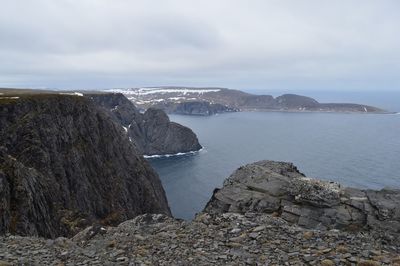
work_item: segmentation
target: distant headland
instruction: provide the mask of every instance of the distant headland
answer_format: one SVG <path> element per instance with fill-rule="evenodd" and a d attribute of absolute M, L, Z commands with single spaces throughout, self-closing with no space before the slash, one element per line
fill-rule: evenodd
<path fill-rule="evenodd" d="M 293 94 L 285 94 L 275 98 L 270 95 L 257 95 L 248 93 L 238 90 L 229 89 L 225 88 L 209 87 L 200 88 L 196 87 L 144 87 L 146 88 L 113 89 L 112 91 L 122 93 L 139 108 L 144 110 L 151 107 L 162 109 L 166 112 L 172 114 L 197 115 L 211 115 L 219 113 L 247 111 L 276 111 L 299 112 L 333 112 L 356 113 L 391 113 L 387 111 L 377 107 L 362 104 L 350 103 L 321 103 L 314 99 L 309 97 Z"/>

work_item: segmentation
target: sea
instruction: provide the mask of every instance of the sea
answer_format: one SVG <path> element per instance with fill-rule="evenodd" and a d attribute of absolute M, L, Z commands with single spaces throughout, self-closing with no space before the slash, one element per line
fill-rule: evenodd
<path fill-rule="evenodd" d="M 284 112 L 240 112 L 220 114 L 208 117 L 194 116 L 170 115 L 170 120 L 189 127 L 196 133 L 203 148 L 200 152 L 174 156 L 148 159 L 159 175 L 163 183 L 172 212 L 175 217 L 189 220 L 202 210 L 210 198 L 215 188 L 222 186 L 224 180 L 236 169 L 242 165 L 261 160 L 285 161 L 294 163 L 302 173 L 310 177 L 340 182 L 342 185 L 366 189 L 400 188 L 400 114 L 308 113 Z M 339 92 L 330 95 L 304 92 L 299 94 L 310 96 L 322 102 L 353 102 L 373 105 L 395 112 L 400 112 L 400 93 L 391 92 L 383 97 L 380 92 L 346 94 Z"/>

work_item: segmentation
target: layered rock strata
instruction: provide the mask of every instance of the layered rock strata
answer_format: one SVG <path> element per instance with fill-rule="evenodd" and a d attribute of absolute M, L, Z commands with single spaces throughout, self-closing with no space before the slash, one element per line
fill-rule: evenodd
<path fill-rule="evenodd" d="M 291 223 L 307 228 L 321 229 L 368 230 L 378 231 L 385 235 L 389 241 L 400 241 L 400 189 L 365 190 L 343 187 L 339 183 L 318 180 L 306 177 L 291 163 L 267 161 L 261 161 L 238 168 L 225 182 L 223 188 L 215 190 L 211 200 L 207 204 L 205 211 L 211 213 L 223 213 L 228 212 L 243 213 L 250 212 L 274 214 Z"/>

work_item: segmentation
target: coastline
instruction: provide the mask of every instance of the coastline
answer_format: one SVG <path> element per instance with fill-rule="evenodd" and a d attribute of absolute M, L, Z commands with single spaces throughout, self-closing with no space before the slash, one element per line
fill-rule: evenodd
<path fill-rule="evenodd" d="M 146 159 L 165 158 L 174 157 L 180 156 L 193 155 L 198 153 L 204 150 L 204 147 L 203 147 L 200 149 L 195 151 L 183 152 L 178 153 L 174 154 L 169 154 L 151 155 L 144 155 L 142 156 Z"/>
<path fill-rule="evenodd" d="M 333 111 L 325 110 L 327 111 L 321 110 L 283 110 L 265 109 L 242 109 L 237 112 L 272 112 L 291 113 L 329 113 L 348 114 L 380 114 L 384 115 L 391 114 L 400 114 L 400 112 L 389 111 L 381 112 L 368 112 L 348 111 Z"/>

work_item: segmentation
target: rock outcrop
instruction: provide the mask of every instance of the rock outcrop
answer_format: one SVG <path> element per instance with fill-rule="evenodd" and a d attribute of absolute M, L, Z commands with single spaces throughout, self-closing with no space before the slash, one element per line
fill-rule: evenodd
<path fill-rule="evenodd" d="M 27 94 L 0 100 L 0 234 L 9 233 L 23 235 L 36 235 L 51 238 L 58 236 L 69 236 L 94 223 L 105 224 L 115 224 L 144 213 L 159 213 L 170 214 L 165 194 L 158 176 L 129 141 L 126 135 L 110 116 L 86 97 L 52 94 L 43 94 L 31 95 Z"/>
<path fill-rule="evenodd" d="M 190 129 L 177 123 L 171 122 L 165 112 L 159 109 L 151 108 L 147 109 L 143 114 L 138 111 L 131 101 L 129 101 L 126 97 L 119 93 L 98 94 L 84 94 L 88 97 L 111 113 L 111 115 L 116 122 L 120 123 L 125 130 L 131 141 L 133 141 L 140 152 L 146 155 L 157 155 L 183 153 L 200 150 L 202 148 L 198 141 L 196 134 Z"/>
<path fill-rule="evenodd" d="M 216 189 L 211 199 L 206 206 L 205 211 L 211 213 L 235 212 L 240 213 L 252 212 L 261 213 L 270 213 L 280 217 L 289 222 L 308 228 L 322 229 L 369 230 L 378 231 L 386 235 L 389 241 L 400 243 L 400 190 L 383 189 L 379 191 L 358 189 L 343 187 L 336 183 L 307 178 L 291 163 L 267 161 L 261 161 L 238 168 L 225 182 L 222 189 Z"/>

